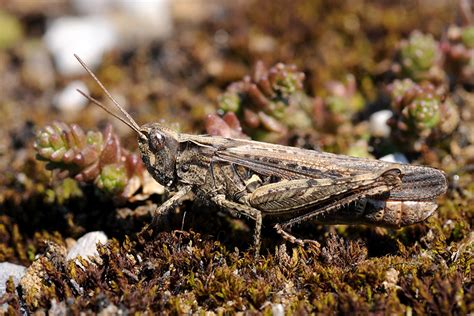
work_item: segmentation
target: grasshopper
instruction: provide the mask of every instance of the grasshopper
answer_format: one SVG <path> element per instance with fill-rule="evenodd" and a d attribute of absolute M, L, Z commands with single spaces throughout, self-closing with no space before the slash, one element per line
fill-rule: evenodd
<path fill-rule="evenodd" d="M 76 55 L 79 62 L 96 82 L 124 117 L 120 116 L 92 97 L 79 90 L 82 95 L 131 128 L 137 135 L 143 161 L 153 178 L 175 194 L 155 210 L 153 222 L 187 199 L 199 198 L 211 202 L 237 216 L 243 215 L 255 221 L 254 243 L 258 252 L 263 219 L 270 220 L 277 232 L 286 240 L 296 244 L 318 243 L 312 240 L 303 240 L 295 237 L 288 230 L 293 225 L 310 220 L 325 224 L 365 224 L 398 228 L 425 220 L 436 210 L 437 206 L 435 199 L 447 191 L 447 181 L 444 172 L 433 168 L 358 158 L 255 141 L 204 135 L 191 135 L 174 131 L 158 123 L 149 123 L 140 127 L 130 115 L 119 104 L 82 60 Z"/>

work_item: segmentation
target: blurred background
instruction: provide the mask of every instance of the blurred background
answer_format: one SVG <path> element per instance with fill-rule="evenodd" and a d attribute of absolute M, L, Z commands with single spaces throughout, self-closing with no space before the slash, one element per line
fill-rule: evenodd
<path fill-rule="evenodd" d="M 87 101 L 74 91 L 78 87 L 97 95 L 98 87 L 88 82 L 84 88 L 84 71 L 71 54 L 76 53 L 99 74 L 100 79 L 131 112 L 140 123 L 162 118 L 179 124 L 182 130 L 202 133 L 204 118 L 218 108 L 217 97 L 231 82 L 240 80 L 249 73 L 259 59 L 269 68 L 278 62 L 294 63 L 307 76 L 303 87 L 312 95 L 328 95 L 325 83 L 330 80 L 344 80 L 349 73 L 354 75 L 362 94 L 369 102 L 374 100 L 377 76 L 384 74 L 391 65 L 397 45 L 415 29 L 440 36 L 449 24 L 461 20 L 457 1 L 284 1 L 210 1 L 162 0 L 134 1 L 120 0 L 78 1 L 54 0 L 49 1 L 7 0 L 0 4 L 0 52 L 2 125 L 0 139 L 2 151 L 6 149 L 9 130 L 24 130 L 26 121 L 40 126 L 55 118 L 91 127 L 103 119 L 112 120 L 92 106 L 87 106 Z M 122 130 L 123 126 L 114 121 L 113 125 Z"/>

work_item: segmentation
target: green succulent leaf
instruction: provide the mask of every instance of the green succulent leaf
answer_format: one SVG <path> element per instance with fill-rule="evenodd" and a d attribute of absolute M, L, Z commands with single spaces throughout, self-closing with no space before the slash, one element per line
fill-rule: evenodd
<path fill-rule="evenodd" d="M 127 183 L 127 176 L 125 166 L 122 164 L 111 164 L 103 167 L 96 181 L 96 185 L 101 189 L 106 192 L 112 194 L 120 192 L 124 189 Z"/>

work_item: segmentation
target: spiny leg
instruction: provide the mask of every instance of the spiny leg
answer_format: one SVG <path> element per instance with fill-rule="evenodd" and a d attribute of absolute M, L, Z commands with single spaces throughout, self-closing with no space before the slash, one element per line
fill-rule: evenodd
<path fill-rule="evenodd" d="M 183 187 L 170 198 L 161 205 L 153 212 L 152 217 L 152 222 L 144 226 L 141 231 L 137 234 L 137 238 L 143 243 L 158 232 L 156 229 L 158 225 L 158 221 L 161 216 L 166 214 L 176 205 L 184 201 L 184 200 L 191 199 L 193 195 L 189 196 L 192 192 L 190 187 Z M 149 229 L 152 228 L 152 230 Z"/>
<path fill-rule="evenodd" d="M 350 203 L 359 200 L 349 197 L 347 197 L 339 201 L 331 203 L 306 214 L 301 215 L 281 224 L 277 223 L 274 227 L 279 234 L 286 240 L 292 243 L 295 243 L 304 246 L 304 244 L 310 244 L 314 246 L 319 249 L 320 245 L 317 241 L 309 239 L 302 239 L 298 238 L 287 232 L 287 229 L 294 225 L 310 219 L 315 222 L 317 222 L 325 216 L 331 213 L 336 211 L 342 207 L 347 205 Z"/>
<path fill-rule="evenodd" d="M 178 191 L 170 198 L 167 200 L 157 208 L 154 212 L 151 227 L 157 227 L 158 225 L 159 218 L 166 214 L 177 205 L 178 205 L 184 201 L 192 198 L 192 197 L 188 195 L 191 194 L 191 187 L 183 187 Z"/>
<path fill-rule="evenodd" d="M 400 170 L 396 168 L 390 168 L 378 174 L 359 175 L 351 177 L 335 179 L 299 179 L 276 183 L 268 184 L 260 187 L 247 197 L 248 203 L 258 209 L 266 209 L 268 213 L 289 212 L 293 211 L 302 214 L 282 223 L 274 226 L 277 231 L 285 240 L 302 245 L 308 243 L 319 246 L 319 243 L 312 240 L 302 240 L 295 237 L 285 230 L 295 224 L 314 218 L 322 217 L 342 207 L 366 197 L 378 195 L 389 192 L 393 188 L 399 186 L 401 182 L 400 174 Z"/>
<path fill-rule="evenodd" d="M 254 242 L 254 246 L 257 254 L 259 253 L 260 245 L 260 240 L 262 225 L 263 220 L 261 211 L 258 210 L 249 206 L 234 202 L 226 199 L 224 195 L 217 195 L 211 199 L 217 205 L 231 212 L 231 213 L 242 214 L 255 220 Z"/>
<path fill-rule="evenodd" d="M 309 239 L 302 239 L 298 238 L 287 232 L 287 229 L 294 225 L 310 219 L 315 222 L 318 222 L 318 218 L 322 218 L 327 215 L 331 213 L 335 212 L 342 207 L 347 205 L 355 201 L 359 201 L 354 197 L 347 197 L 337 201 L 335 201 L 329 204 L 316 209 L 308 213 L 293 218 L 288 221 L 281 224 L 279 223 L 274 226 L 277 232 L 286 240 L 292 243 L 295 243 L 304 246 L 304 244 L 310 244 L 314 246 L 319 249 L 320 245 L 317 241 Z"/>

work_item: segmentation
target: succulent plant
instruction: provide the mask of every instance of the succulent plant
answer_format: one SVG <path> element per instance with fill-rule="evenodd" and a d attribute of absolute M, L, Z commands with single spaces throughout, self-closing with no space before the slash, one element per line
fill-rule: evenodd
<path fill-rule="evenodd" d="M 137 154 L 129 152 L 121 147 L 119 138 L 113 131 L 112 126 L 108 124 L 103 132 L 91 131 L 85 132 L 76 124 L 69 125 L 62 122 L 55 121 L 38 132 L 34 145 L 39 160 L 46 161 L 46 168 L 55 172 L 59 178 L 71 177 L 80 182 L 87 183 L 94 183 L 99 190 L 110 195 L 115 195 L 130 200 L 147 198 L 150 194 L 163 192 L 163 188 L 153 180 L 144 168 L 142 161 Z M 142 187 L 142 195 L 135 194 Z M 147 190 L 143 190 L 146 185 Z"/>
<path fill-rule="evenodd" d="M 430 79 L 436 73 L 440 71 L 438 64 L 440 62 L 441 54 L 438 44 L 431 34 L 424 34 L 418 31 L 413 31 L 408 40 L 402 41 L 400 51 L 400 61 L 404 74 L 415 80 Z"/>
<path fill-rule="evenodd" d="M 392 83 L 388 88 L 391 94 L 392 100 L 392 108 L 399 119 L 396 127 L 406 131 L 410 129 L 418 133 L 427 133 L 440 122 L 440 114 L 441 96 L 435 90 L 434 86 L 430 84 L 419 85 L 408 79 L 401 81 L 397 80 Z"/>
<path fill-rule="evenodd" d="M 312 123 L 308 114 L 311 110 L 311 99 L 304 94 L 303 87 L 304 74 L 297 71 L 296 66 L 279 63 L 267 70 L 262 62 L 257 62 L 254 68 L 252 76 L 246 76 L 240 81 L 232 83 L 223 94 L 218 97 L 219 108 L 226 113 L 234 112 L 242 123 L 244 129 L 257 138 L 264 138 L 270 134 L 285 134 L 289 127 L 310 127 Z M 211 122 L 206 125 L 209 127 L 216 126 L 216 118 L 211 115 Z"/>
<path fill-rule="evenodd" d="M 234 112 L 227 112 L 222 118 L 215 114 L 210 114 L 206 119 L 206 130 L 208 134 L 215 136 L 219 136 L 237 138 L 241 138 L 248 139 L 249 137 L 242 132 L 242 128 L 238 119 Z"/>
<path fill-rule="evenodd" d="M 422 131 L 428 130 L 437 126 L 440 121 L 440 99 L 436 96 L 430 93 L 425 94 L 414 97 L 408 105 L 403 109 L 402 113 L 407 122 L 410 126 Z"/>
<path fill-rule="evenodd" d="M 109 193 L 122 192 L 125 187 L 127 183 L 127 174 L 126 169 L 124 165 L 119 163 L 104 165 L 100 173 L 96 178 L 95 183 L 98 188 Z"/>
<path fill-rule="evenodd" d="M 447 32 L 446 38 L 441 45 L 442 50 L 446 57 L 446 63 L 445 67 L 455 80 L 463 84 L 474 85 L 474 25 L 462 27 L 456 26 L 450 26 Z"/>
<path fill-rule="evenodd" d="M 69 125 L 57 121 L 38 132 L 34 146 L 38 153 L 39 159 L 48 161 L 47 168 L 51 170 L 61 167 L 61 176 L 67 176 L 73 173 L 77 180 L 84 181 L 89 181 L 95 178 L 99 172 L 99 154 L 104 148 L 104 141 L 102 133 L 90 131 L 86 135 L 83 130 L 76 124 Z"/>
<path fill-rule="evenodd" d="M 326 84 L 326 90 L 328 91 L 328 95 L 324 99 L 325 105 L 332 114 L 334 116 L 332 121 L 336 121 L 339 122 L 347 120 L 351 118 L 353 114 L 361 110 L 365 106 L 365 101 L 361 94 L 358 92 L 355 77 L 352 75 L 348 75 L 345 82 L 335 81 L 331 81 Z"/>
<path fill-rule="evenodd" d="M 392 128 L 392 135 L 399 141 L 405 142 L 405 145 L 413 145 L 417 146 L 428 138 L 434 135 L 446 135 L 452 132 L 457 126 L 459 119 L 459 115 L 455 105 L 450 99 L 446 99 L 442 93 L 436 90 L 434 85 L 426 82 L 421 84 L 417 84 L 410 79 L 396 80 L 387 87 L 392 99 L 392 109 L 395 115 L 388 121 Z"/>
<path fill-rule="evenodd" d="M 351 120 L 354 114 L 363 109 L 366 102 L 364 98 L 357 88 L 356 80 L 353 75 L 348 75 L 345 81 L 330 81 L 326 86 L 325 93 L 315 98 L 310 96 L 304 92 L 303 87 L 304 74 L 297 71 L 296 66 L 290 65 L 278 64 L 268 70 L 261 63 L 257 62 L 252 76 L 247 76 L 242 80 L 231 84 L 223 94 L 219 96 L 218 101 L 222 117 L 215 115 L 208 116 L 206 123 L 206 129 L 209 134 L 237 138 L 250 136 L 255 139 L 270 142 L 276 142 L 313 148 L 316 144 L 305 142 L 311 138 L 318 143 L 316 130 L 334 135 L 340 127 L 347 132 L 352 126 Z M 335 145 L 332 139 L 327 139 L 324 145 L 333 149 L 346 146 L 342 144 Z"/>

